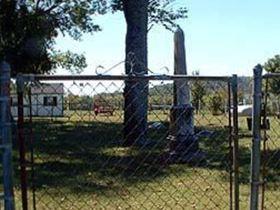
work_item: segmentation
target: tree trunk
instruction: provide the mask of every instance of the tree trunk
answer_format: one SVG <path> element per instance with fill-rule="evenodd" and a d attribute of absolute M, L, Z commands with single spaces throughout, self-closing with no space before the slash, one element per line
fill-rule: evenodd
<path fill-rule="evenodd" d="M 147 37 L 148 15 L 148 0 L 123 0 L 123 6 L 125 17 L 127 23 L 126 46 L 126 61 L 125 70 L 126 74 L 132 74 L 142 75 L 147 73 Z M 124 122 L 124 146 L 132 146 L 136 141 L 146 141 L 147 123 L 148 93 L 148 82 L 144 81 L 126 81 L 125 84 L 124 95 L 125 99 Z"/>

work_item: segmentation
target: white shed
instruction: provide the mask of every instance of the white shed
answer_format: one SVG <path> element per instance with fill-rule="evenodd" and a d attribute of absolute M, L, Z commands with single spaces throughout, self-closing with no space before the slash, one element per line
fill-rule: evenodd
<path fill-rule="evenodd" d="M 63 116 L 63 109 L 64 97 L 63 99 L 64 91 L 64 87 L 63 83 L 40 83 L 42 84 L 37 84 L 31 87 L 31 98 L 32 116 L 47 117 L 56 117 Z M 18 107 L 17 99 L 17 95 L 11 95 L 12 102 L 11 105 L 11 111 L 13 116 L 17 118 L 17 105 Z M 25 116 L 29 116 L 30 110 L 29 100 L 27 94 L 25 94 L 24 97 L 24 114 Z"/>

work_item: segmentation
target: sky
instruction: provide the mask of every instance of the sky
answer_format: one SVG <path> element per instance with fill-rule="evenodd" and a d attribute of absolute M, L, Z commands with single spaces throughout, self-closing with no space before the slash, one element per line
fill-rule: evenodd
<path fill-rule="evenodd" d="M 187 65 L 189 75 L 192 71 L 199 70 L 201 75 L 228 75 L 237 74 L 241 76 L 248 76 L 252 75 L 252 70 L 255 65 L 259 63 L 263 64 L 268 58 L 280 53 L 280 0 L 226 0 L 177 0 L 172 7 L 186 6 L 189 11 L 187 19 L 177 22 L 185 32 Z M 100 24 L 103 30 L 92 35 L 84 35 L 81 42 L 72 41 L 69 37 L 59 37 L 57 41 L 57 48 L 85 54 L 87 59 L 88 66 L 82 74 L 95 74 L 96 67 L 100 65 L 108 69 L 110 67 L 124 60 L 126 24 L 122 13 L 117 13 L 96 17 L 96 23 Z M 156 74 L 173 74 L 173 33 L 159 26 L 152 29 L 149 33 L 148 42 L 148 49 L 149 69 Z M 123 65 L 120 65 L 107 74 L 120 74 L 124 73 Z M 69 72 L 60 69 L 57 74 L 65 74 Z M 168 72 L 165 67 L 169 68 L 169 72 Z"/>

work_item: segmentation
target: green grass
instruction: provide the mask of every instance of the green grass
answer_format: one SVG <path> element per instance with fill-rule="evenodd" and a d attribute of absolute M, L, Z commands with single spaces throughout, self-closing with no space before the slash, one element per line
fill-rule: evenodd
<path fill-rule="evenodd" d="M 126 148 L 121 146 L 123 113 L 117 112 L 112 116 L 101 115 L 96 117 L 92 112 L 68 112 L 65 118 L 46 119 L 35 118 L 33 123 L 35 164 L 34 162 L 35 176 L 34 183 L 36 190 L 37 209 L 229 209 L 229 173 L 228 122 L 227 115 L 213 116 L 208 113 L 196 115 L 195 120 L 197 129 L 214 131 L 214 137 L 200 139 L 200 146 L 206 155 L 206 161 L 190 165 L 186 164 L 164 164 L 162 157 L 168 147 L 168 114 L 160 111 L 153 111 L 148 115 L 149 122 L 160 121 L 167 127 L 160 130 L 152 130 L 148 132 L 149 139 L 157 142 L 156 146 L 144 147 L 134 147 Z M 278 161 L 280 144 L 275 141 L 268 142 L 269 152 L 275 156 L 268 161 L 268 182 L 266 194 L 267 208 L 280 207 L 280 201 L 276 198 L 280 195 L 279 184 L 280 170 Z M 240 203 L 241 209 L 248 209 L 250 153 L 251 137 L 245 137 L 240 139 Z M 239 120 L 240 134 L 250 135 L 246 125 L 246 118 L 241 117 Z M 276 120 L 272 120 L 272 128 L 269 134 L 271 139 L 277 139 L 276 129 L 278 125 Z M 15 165 L 16 178 L 15 183 L 19 187 L 19 171 L 17 165 Z M 16 192 L 17 207 L 20 207 L 20 194 L 17 187 Z M 31 171 L 28 167 L 29 181 L 31 186 Z M 29 151 L 26 158 L 30 159 Z M 31 205 L 31 191 L 29 197 Z M 31 145 L 27 143 L 29 150 Z"/>

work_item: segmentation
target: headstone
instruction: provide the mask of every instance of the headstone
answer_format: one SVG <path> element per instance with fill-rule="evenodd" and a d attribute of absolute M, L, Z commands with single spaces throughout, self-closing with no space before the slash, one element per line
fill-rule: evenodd
<path fill-rule="evenodd" d="M 173 106 L 171 110 L 170 119 L 170 144 L 169 148 L 170 152 L 170 161 L 175 162 L 189 162 L 197 158 L 198 153 L 199 155 L 199 144 L 194 132 L 194 110 L 191 104 L 190 91 L 189 85 L 187 80 L 182 79 L 174 80 L 174 93 Z M 182 29 L 178 27 L 175 33 L 174 38 L 174 75 L 187 75 L 186 55 L 185 50 L 185 44 L 184 33 Z"/>
<path fill-rule="evenodd" d="M 174 74 L 177 75 L 187 75 L 186 52 L 185 54 L 185 42 L 184 33 L 183 31 L 179 26 L 175 33 L 174 38 Z M 174 83 L 174 105 L 186 104 L 190 104 L 190 91 L 187 80 L 176 80 Z"/>

